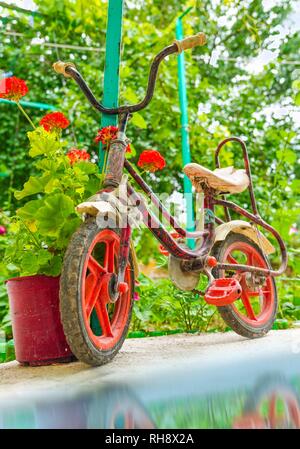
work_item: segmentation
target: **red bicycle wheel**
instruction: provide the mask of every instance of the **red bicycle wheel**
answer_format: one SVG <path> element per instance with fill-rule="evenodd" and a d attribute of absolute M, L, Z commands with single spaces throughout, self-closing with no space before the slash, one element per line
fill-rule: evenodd
<path fill-rule="evenodd" d="M 115 291 L 118 272 L 118 262 L 120 247 L 120 234 L 118 229 L 99 229 L 94 220 L 84 223 L 73 237 L 66 253 L 61 279 L 60 297 L 62 322 L 67 339 L 72 351 L 78 359 L 93 365 L 99 365 L 107 362 L 116 355 L 123 343 L 130 323 L 133 301 L 134 276 L 131 253 L 125 272 L 125 281 L 128 287 L 127 291 L 120 293 Z"/>
<path fill-rule="evenodd" d="M 111 303 L 109 291 L 112 285 L 116 283 L 118 269 L 117 265 L 120 246 L 120 238 L 118 233 L 110 229 L 102 229 L 95 237 L 89 248 L 82 273 L 82 300 L 83 316 L 86 328 L 90 338 L 98 349 L 105 350 L 113 348 L 122 335 L 127 322 L 128 315 L 131 305 L 131 286 L 130 265 L 127 266 L 125 274 L 125 281 L 128 285 L 128 290 L 124 293 L 120 293 L 115 303 Z M 99 325 L 100 335 L 95 330 L 98 326 L 92 325 L 92 313 L 94 313 L 98 321 Z"/>
<path fill-rule="evenodd" d="M 249 338 L 255 338 L 263 335 L 270 330 L 276 317 L 277 309 L 277 297 L 276 286 L 274 280 L 271 276 L 265 277 L 259 277 L 255 274 L 249 273 L 225 272 L 219 270 L 215 272 L 216 277 L 238 277 L 242 290 L 241 298 L 229 306 L 219 307 L 218 309 L 225 322 L 235 331 L 239 334 Z M 260 248 L 253 241 L 242 235 L 233 233 L 228 236 L 225 241 L 219 243 L 214 247 L 212 252 L 219 262 L 237 264 L 243 264 L 265 268 L 268 268 L 268 263 Z"/>

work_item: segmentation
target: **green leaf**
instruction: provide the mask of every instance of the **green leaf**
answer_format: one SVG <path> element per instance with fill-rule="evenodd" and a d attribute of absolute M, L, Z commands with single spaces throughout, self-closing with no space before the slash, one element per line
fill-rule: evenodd
<path fill-rule="evenodd" d="M 50 159 L 46 158 L 41 159 L 35 162 L 35 167 L 40 170 L 52 173 L 55 173 L 59 167 L 64 161 L 64 157 L 56 157 L 55 160 Z"/>
<path fill-rule="evenodd" d="M 75 217 L 67 220 L 63 225 L 60 230 L 58 240 L 57 238 L 56 247 L 59 249 L 65 249 L 68 244 L 71 237 L 76 230 L 77 230 L 81 223 L 81 219 L 77 216 Z"/>
<path fill-rule="evenodd" d="M 76 174 L 76 172 L 78 173 L 79 171 L 85 174 L 92 174 L 97 173 L 98 169 L 97 165 L 93 163 L 87 161 L 87 162 L 82 161 L 75 164 L 74 163 L 73 169 Z"/>
<path fill-rule="evenodd" d="M 34 253 L 30 252 L 26 252 L 22 258 L 21 263 L 21 268 L 23 273 L 29 275 L 33 275 L 37 273 L 39 268 L 39 266 L 38 259 Z"/>
<path fill-rule="evenodd" d="M 124 99 L 133 104 L 138 103 L 138 98 L 136 94 L 131 88 L 127 86 L 127 87 L 124 93 L 123 94 Z"/>
<path fill-rule="evenodd" d="M 26 205 L 21 208 L 17 210 L 17 215 L 21 217 L 21 218 L 25 220 L 32 221 L 36 219 L 36 215 L 38 210 L 43 204 L 43 200 L 38 199 L 40 200 L 33 200 L 26 203 Z"/>
<path fill-rule="evenodd" d="M 36 214 L 37 225 L 39 232 L 43 235 L 58 236 L 60 228 L 63 226 L 66 220 L 70 215 L 74 213 L 74 203 L 70 197 L 61 193 L 60 193 L 44 198 L 44 205 L 40 207 Z"/>
<path fill-rule="evenodd" d="M 99 190 L 100 184 L 100 180 L 99 176 L 93 176 L 92 178 L 91 176 L 85 185 L 85 198 L 87 198 L 92 195 Z"/>
<path fill-rule="evenodd" d="M 296 180 L 293 180 L 290 186 L 293 191 L 298 192 L 300 191 L 300 180 L 298 179 L 294 179 Z"/>
<path fill-rule="evenodd" d="M 41 265 L 45 265 L 52 257 L 51 253 L 46 249 L 41 249 L 40 251 L 39 249 L 37 256 L 38 264 Z"/>
<path fill-rule="evenodd" d="M 15 191 L 14 195 L 18 201 L 26 197 L 34 194 L 43 192 L 44 191 L 45 183 L 46 185 L 50 178 L 50 176 L 42 177 L 36 177 L 30 176 L 29 180 L 24 184 L 24 188 L 20 191 Z"/>
<path fill-rule="evenodd" d="M 147 127 L 147 125 L 144 119 L 141 114 L 137 113 L 135 113 L 132 118 L 131 121 L 134 125 L 142 129 L 146 129 Z"/>
<path fill-rule="evenodd" d="M 45 186 L 44 190 L 46 194 L 49 194 L 58 189 L 62 190 L 61 189 L 61 185 L 60 181 L 56 178 L 52 178 Z"/>
<path fill-rule="evenodd" d="M 297 156 L 295 152 L 293 150 L 289 149 L 287 149 L 284 154 L 284 160 L 289 163 L 292 164 L 297 160 Z"/>
<path fill-rule="evenodd" d="M 33 158 L 40 155 L 45 155 L 52 154 L 56 152 L 61 149 L 62 145 L 58 139 L 56 134 L 48 132 L 42 127 L 40 127 L 35 130 L 27 133 L 30 142 L 30 146 L 29 155 Z"/>
<path fill-rule="evenodd" d="M 60 275 L 62 266 L 62 256 L 55 255 L 55 256 L 51 258 L 49 265 L 43 269 L 43 273 L 49 276 L 56 276 Z"/>
<path fill-rule="evenodd" d="M 299 80 L 294 80 L 292 84 L 292 88 L 295 90 L 300 90 L 300 80 L 298 79 Z"/>
<path fill-rule="evenodd" d="M 300 106 L 300 91 L 296 94 L 295 98 L 295 102 L 296 106 Z"/>

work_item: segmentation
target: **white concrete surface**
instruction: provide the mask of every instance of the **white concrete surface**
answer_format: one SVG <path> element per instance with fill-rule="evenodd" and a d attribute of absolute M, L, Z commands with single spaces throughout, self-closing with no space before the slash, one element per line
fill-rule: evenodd
<path fill-rule="evenodd" d="M 0 364 L 0 399 L 27 396 L 30 391 L 47 390 L 62 388 L 67 391 L 71 387 L 82 387 L 89 386 L 94 382 L 104 382 L 123 381 L 129 378 L 134 378 L 138 379 L 144 376 L 150 376 L 151 372 L 165 368 L 169 369 L 179 365 L 187 365 L 193 360 L 198 359 L 202 366 L 208 363 L 216 361 L 225 361 L 233 356 L 241 355 L 249 360 L 274 354 L 283 353 L 294 357 L 298 352 L 300 357 L 300 329 L 292 329 L 291 330 L 273 331 L 263 338 L 254 340 L 248 340 L 241 337 L 232 332 L 225 333 L 189 335 L 183 334 L 168 336 L 126 340 L 121 351 L 111 363 L 101 367 L 93 368 L 79 362 L 41 367 L 24 367 L 15 362 Z"/>

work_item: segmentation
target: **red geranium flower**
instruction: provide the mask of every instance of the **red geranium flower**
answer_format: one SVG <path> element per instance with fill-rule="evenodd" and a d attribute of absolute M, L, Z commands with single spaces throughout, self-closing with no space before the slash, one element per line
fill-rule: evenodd
<path fill-rule="evenodd" d="M 86 150 L 80 150 L 75 148 L 71 148 L 71 149 L 67 154 L 67 158 L 68 156 L 71 165 L 72 165 L 77 162 L 82 161 L 86 161 L 90 159 L 90 154 L 88 154 Z"/>
<path fill-rule="evenodd" d="M 109 144 L 111 140 L 115 139 L 117 136 L 118 128 L 115 126 L 107 126 L 98 131 L 98 133 L 95 139 L 95 142 L 99 143 L 100 142 L 105 145 Z"/>
<path fill-rule="evenodd" d="M 53 130 L 64 129 L 68 127 L 70 123 L 63 113 L 59 112 L 54 112 L 52 113 L 46 114 L 39 122 L 40 126 L 43 126 L 44 129 L 49 132 Z"/>
<path fill-rule="evenodd" d="M 137 165 L 147 171 L 154 172 L 163 169 L 166 165 L 165 159 L 162 156 L 158 151 L 154 150 L 146 150 L 141 153 L 141 154 L 139 158 L 138 163 Z"/>
<path fill-rule="evenodd" d="M 14 76 L 11 77 L 0 79 L 0 98 L 2 98 L 18 102 L 28 91 L 28 88 L 25 81 Z"/>
<path fill-rule="evenodd" d="M 98 131 L 98 133 L 95 139 L 96 144 L 101 142 L 102 144 L 108 146 L 111 141 L 112 140 L 117 138 L 118 127 L 114 126 L 107 126 Z M 131 148 L 129 143 L 126 148 L 126 153 L 131 153 Z"/>

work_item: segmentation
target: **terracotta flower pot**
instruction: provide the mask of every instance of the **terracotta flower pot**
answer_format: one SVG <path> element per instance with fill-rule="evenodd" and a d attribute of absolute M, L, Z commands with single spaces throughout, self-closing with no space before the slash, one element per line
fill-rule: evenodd
<path fill-rule="evenodd" d="M 16 358 L 19 363 L 29 365 L 47 365 L 60 362 L 68 362 L 75 359 L 66 341 L 60 319 L 59 306 L 59 277 L 50 277 L 42 275 L 31 276 L 12 278 L 7 281 L 7 287 L 10 305 L 13 335 L 15 344 Z"/>

